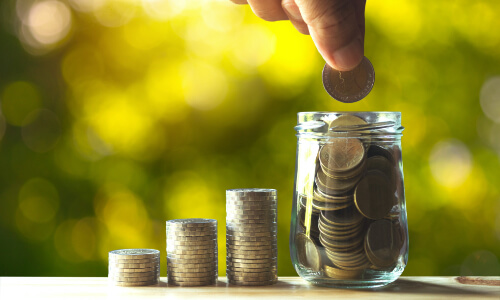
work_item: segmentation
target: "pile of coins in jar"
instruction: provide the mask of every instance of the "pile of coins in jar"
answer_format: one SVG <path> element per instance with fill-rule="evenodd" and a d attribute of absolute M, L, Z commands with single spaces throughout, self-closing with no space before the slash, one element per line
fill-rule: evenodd
<path fill-rule="evenodd" d="M 269 285 L 277 283 L 277 191 L 273 189 L 234 189 L 226 191 L 226 221 L 227 277 L 229 283 L 239 285 Z"/>
<path fill-rule="evenodd" d="M 108 277 L 110 284 L 118 286 L 144 286 L 157 284 L 160 277 L 160 251 L 152 249 L 122 249 L 120 250 L 110 251 L 108 255 Z"/>
<path fill-rule="evenodd" d="M 217 221 L 212 219 L 198 219 L 184 219 L 170 220 L 166 222 L 167 249 L 167 275 L 169 284 L 180 286 L 197 286 L 212 285 L 216 283 L 218 276 L 218 264 Z"/>
<path fill-rule="evenodd" d="M 331 137 L 318 148 L 314 165 L 310 169 L 314 175 L 305 194 L 297 195 L 299 223 L 303 230 L 295 236 L 299 263 L 304 267 L 316 272 L 323 271 L 328 277 L 338 279 L 361 279 L 366 270 L 382 270 L 391 268 L 396 264 L 403 244 L 403 233 L 399 221 L 399 212 L 397 194 L 398 186 L 403 186 L 399 175 L 399 154 L 397 149 L 385 148 L 381 140 L 376 141 L 362 128 L 369 128 L 366 121 L 353 115 L 345 115 L 337 118 L 329 123 L 329 133 Z"/>

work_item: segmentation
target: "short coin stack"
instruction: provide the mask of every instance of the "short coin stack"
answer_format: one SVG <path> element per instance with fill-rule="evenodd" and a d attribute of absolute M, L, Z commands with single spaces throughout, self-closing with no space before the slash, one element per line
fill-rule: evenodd
<path fill-rule="evenodd" d="M 160 275 L 160 251 L 152 249 L 124 249 L 118 250 L 110 251 L 108 256 L 109 262 L 108 277 L 111 284 L 119 286 L 144 286 L 156 284 L 158 283 Z"/>
<path fill-rule="evenodd" d="M 227 276 L 229 284 L 244 285 L 269 285 L 277 282 L 277 191 L 273 189 L 233 189 L 226 191 L 226 224 Z"/>
<path fill-rule="evenodd" d="M 167 252 L 167 274 L 169 284 L 181 286 L 197 286 L 212 285 L 216 283 L 218 275 L 217 221 L 212 219 L 196 219 L 184 219 L 170 220 L 166 222 Z"/>

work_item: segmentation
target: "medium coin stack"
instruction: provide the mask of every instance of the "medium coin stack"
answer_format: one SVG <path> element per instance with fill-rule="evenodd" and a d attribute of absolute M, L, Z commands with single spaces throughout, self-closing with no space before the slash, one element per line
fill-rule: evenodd
<path fill-rule="evenodd" d="M 367 122 L 355 116 L 346 115 L 339 117 L 330 123 L 330 134 L 335 136 L 319 149 L 316 162 L 315 181 L 311 202 L 310 237 L 300 232 L 295 236 L 299 261 L 304 267 L 317 271 L 322 268 L 327 276 L 339 279 L 356 279 L 368 268 L 379 270 L 388 269 L 396 263 L 403 242 L 396 197 L 398 165 L 390 150 L 374 143 L 369 136 L 365 137 Z M 300 226 L 305 229 L 307 195 L 298 195 L 300 204 L 299 211 Z M 363 136 L 363 138 L 354 138 L 356 134 Z M 355 129 L 356 133 L 348 132 Z"/>
<path fill-rule="evenodd" d="M 152 249 L 124 249 L 118 250 L 110 251 L 108 255 L 108 277 L 111 284 L 118 286 L 144 286 L 156 284 L 158 283 L 160 275 L 160 251 Z"/>
<path fill-rule="evenodd" d="M 233 189 L 226 191 L 226 224 L 227 276 L 229 284 L 261 286 L 277 283 L 277 191 L 273 189 Z"/>
<path fill-rule="evenodd" d="M 212 219 L 195 219 L 182 219 L 170 220 L 166 222 L 167 252 L 167 275 L 169 284 L 181 286 L 197 286 L 212 285 L 216 283 L 218 275 L 218 255 L 217 232 L 217 221 Z"/>

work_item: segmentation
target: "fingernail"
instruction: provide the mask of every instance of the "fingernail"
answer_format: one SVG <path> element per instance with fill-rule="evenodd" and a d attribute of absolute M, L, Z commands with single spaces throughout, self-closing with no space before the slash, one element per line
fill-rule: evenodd
<path fill-rule="evenodd" d="M 362 43 L 359 39 L 354 39 L 351 43 L 344 47 L 339 49 L 333 53 L 334 66 L 331 66 L 338 70 L 342 71 L 346 71 L 354 69 L 358 65 L 362 59 L 364 55 L 364 51 Z"/>

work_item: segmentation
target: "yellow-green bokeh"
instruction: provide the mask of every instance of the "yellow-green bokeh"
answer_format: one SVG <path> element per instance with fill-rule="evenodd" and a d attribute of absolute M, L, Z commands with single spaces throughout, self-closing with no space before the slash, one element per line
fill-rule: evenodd
<path fill-rule="evenodd" d="M 211 217 L 219 221 L 219 275 L 225 274 L 225 190 L 231 188 L 277 188 L 279 197 L 279 276 L 296 275 L 289 257 L 288 246 L 296 146 L 294 129 L 297 111 L 402 111 L 404 170 L 410 240 L 409 262 L 404 275 L 500 275 L 500 190 L 500 161 L 500 2 L 492 0 L 471 1 L 367 1 L 365 53 L 376 69 L 376 83 L 368 98 L 353 104 L 342 104 L 330 98 L 321 85 L 321 71 L 324 64 L 309 36 L 300 35 L 289 22 L 266 22 L 255 17 L 249 7 L 234 5 L 228 0 L 40 0 L 3 0 L 0 5 L 0 66 L 0 228 L 2 232 L 2 275 L 106 276 L 108 251 L 121 248 L 156 248 L 165 251 L 165 221 L 172 218 Z"/>

